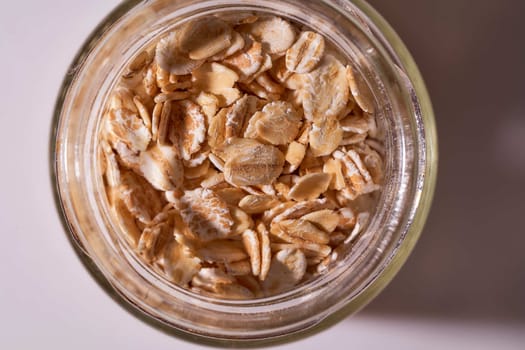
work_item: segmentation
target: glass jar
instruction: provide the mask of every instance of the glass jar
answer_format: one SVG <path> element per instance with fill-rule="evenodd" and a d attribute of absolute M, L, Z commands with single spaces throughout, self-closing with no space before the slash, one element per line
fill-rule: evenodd
<path fill-rule="evenodd" d="M 390 281 L 406 259 L 421 233 L 431 202 L 436 177 L 437 155 L 436 134 L 431 104 L 421 76 L 408 51 L 392 29 L 368 4 L 359 0 L 252 0 L 127 0 L 115 9 L 93 32 L 72 64 L 63 84 L 55 112 L 55 133 L 52 138 L 57 196 L 67 228 L 86 264 L 109 293 L 147 321 L 185 338 L 215 345 L 260 345 L 290 340 L 321 330 L 363 307 Z M 118 225 L 112 219 L 97 166 L 98 156 L 97 133 L 103 109 L 109 94 L 127 63 L 142 48 L 181 22 L 211 14 L 234 14 L 239 11 L 254 11 L 275 14 L 306 25 L 321 33 L 347 56 L 360 72 L 374 95 L 378 119 L 386 151 L 386 175 L 377 210 L 357 242 L 339 264 L 322 276 L 289 292 L 268 298 L 242 301 L 220 300 L 196 294 L 168 283 L 142 264 L 120 238 Z"/>

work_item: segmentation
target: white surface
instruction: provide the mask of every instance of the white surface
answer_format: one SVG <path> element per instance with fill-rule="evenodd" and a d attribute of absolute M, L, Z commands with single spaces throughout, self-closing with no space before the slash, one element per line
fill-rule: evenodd
<path fill-rule="evenodd" d="M 148 326 L 129 314 L 111 300 L 85 270 L 71 248 L 62 228 L 53 202 L 48 159 L 49 134 L 55 98 L 63 76 L 76 51 L 91 30 L 119 1 L 113 0 L 31 0 L 4 4 L 0 16 L 0 67 L 3 79 L 0 88 L 2 134 L 0 141 L 4 159 L 0 173 L 0 220 L 2 228 L 0 275 L 2 279 L 0 290 L 0 349 L 174 349 L 196 349 L 201 348 L 166 335 Z M 525 348 L 525 334 L 523 326 L 508 324 L 481 324 L 469 322 L 451 322 L 428 319 L 384 317 L 377 316 L 356 316 L 319 335 L 281 347 L 287 349 L 341 349 L 351 347 L 357 349 L 519 349 Z"/>

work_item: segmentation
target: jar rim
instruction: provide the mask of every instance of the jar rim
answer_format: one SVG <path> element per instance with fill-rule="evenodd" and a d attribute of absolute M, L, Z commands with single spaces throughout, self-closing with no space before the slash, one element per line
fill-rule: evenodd
<path fill-rule="evenodd" d="M 399 269 L 410 253 L 422 229 L 423 224 L 428 213 L 435 185 L 437 154 L 437 145 L 433 113 L 429 98 L 421 76 L 410 55 L 398 37 L 384 20 L 367 4 L 361 0 L 351 1 L 345 0 L 336 2 L 351 4 L 369 20 L 370 30 L 376 30 L 386 37 L 382 38 L 389 45 L 396 61 L 401 64 L 414 88 L 424 128 L 420 140 L 426 146 L 421 171 L 418 175 L 419 197 L 425 199 L 417 202 L 412 215 L 412 221 L 408 231 L 392 253 L 391 260 L 385 265 L 385 269 L 358 295 L 345 306 L 339 310 L 326 316 L 321 322 L 291 334 L 269 339 L 251 339 L 247 340 L 253 343 L 247 344 L 244 339 L 239 340 L 243 346 L 260 345 L 291 340 L 303 335 L 312 334 L 333 324 L 347 315 L 362 307 L 376 295 L 391 279 Z M 136 0 L 128 0 L 120 4 L 95 30 L 84 45 L 71 66 L 70 74 L 66 76 L 62 86 L 60 95 L 56 102 L 51 140 L 51 161 L 54 172 L 53 179 L 55 186 L 55 200 L 62 213 L 61 218 L 64 225 L 78 247 L 82 250 L 79 254 L 99 283 L 107 291 L 114 296 L 121 295 L 110 288 L 105 273 L 100 271 L 100 267 L 93 263 L 80 239 L 64 201 L 64 191 L 60 187 L 62 175 L 57 145 L 66 94 L 74 82 L 76 69 L 85 63 L 86 57 L 110 25 L 144 1 Z M 154 323 L 154 325 L 189 340 L 207 343 L 213 345 L 224 345 L 224 339 L 216 339 L 200 335 L 193 335 L 164 325 L 157 320 L 152 319 L 148 310 L 143 310 L 146 314 L 139 314 L 141 318 Z M 119 303 L 137 315 L 134 309 L 126 301 Z M 325 0 L 321 2 L 334 5 L 336 1 Z M 223 1 L 220 3 L 236 3 L 239 1 Z M 226 343 L 232 346 L 231 339 Z"/>

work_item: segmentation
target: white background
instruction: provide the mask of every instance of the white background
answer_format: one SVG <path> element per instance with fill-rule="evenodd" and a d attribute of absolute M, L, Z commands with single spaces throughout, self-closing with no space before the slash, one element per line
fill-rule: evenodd
<path fill-rule="evenodd" d="M 420 64 L 434 98 L 440 128 L 442 166 L 435 205 L 426 231 L 413 256 L 391 286 L 363 312 L 314 337 L 280 347 L 284 349 L 490 349 L 525 349 L 525 282 L 524 239 L 525 229 L 518 216 L 523 216 L 525 130 L 523 98 L 523 53 L 518 42 L 494 51 L 490 45 L 501 48 L 509 34 L 523 37 L 523 27 L 512 28 L 501 38 L 485 28 L 505 29 L 490 20 L 496 16 L 511 16 L 500 20 L 502 25 L 511 26 L 520 21 L 511 12 L 522 13 L 519 1 L 502 1 L 508 10 L 493 10 L 480 0 L 480 14 L 464 18 L 471 10 L 467 1 L 442 1 L 448 5 L 431 5 L 438 2 L 401 0 L 387 2 L 373 1 L 400 31 Z M 62 78 L 76 51 L 92 29 L 119 1 L 115 0 L 47 0 L 3 1 L 0 16 L 0 150 L 2 157 L 0 172 L 0 277 L 0 349 L 196 349 L 200 347 L 161 333 L 132 316 L 110 299 L 84 269 L 68 242 L 55 208 L 49 171 L 49 139 L 53 107 Z M 459 84 L 468 84 L 470 77 L 480 78 L 469 87 L 483 92 L 476 98 L 465 89 L 456 93 Z M 497 99 L 509 85 L 515 84 L 516 99 Z M 407 12 L 398 9 L 411 5 L 414 21 L 404 21 Z M 466 60 L 472 48 L 477 49 L 475 59 Z M 473 156 L 483 159 L 465 169 Z M 490 79 L 507 76 L 495 86 Z M 444 38 L 440 28 L 448 29 L 449 39 Z M 484 26 L 475 27 L 468 18 Z M 495 167 L 500 170 L 489 177 Z"/>

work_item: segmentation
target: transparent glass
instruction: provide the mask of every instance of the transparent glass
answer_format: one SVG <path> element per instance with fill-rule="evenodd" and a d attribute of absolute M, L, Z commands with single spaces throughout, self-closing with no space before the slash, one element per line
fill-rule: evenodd
<path fill-rule="evenodd" d="M 437 151 L 436 134 L 431 104 L 421 76 L 408 51 L 388 24 L 366 2 L 354 0 L 280 0 L 276 1 L 210 0 L 147 0 L 141 1 L 125 1 L 96 28 L 75 59 L 66 77 L 56 106 L 52 153 L 57 189 L 57 202 L 61 208 L 65 224 L 82 258 L 106 290 L 130 310 L 156 326 L 190 340 L 217 345 L 256 346 L 289 340 L 321 330 L 364 306 L 387 284 L 403 264 L 421 233 L 432 199 L 437 168 Z M 126 64 L 139 50 L 181 22 L 210 14 L 234 15 L 238 11 L 255 11 L 275 14 L 306 25 L 321 33 L 345 54 L 361 73 L 374 94 L 378 121 L 383 133 L 386 152 L 386 179 L 376 212 L 352 250 L 326 274 L 287 293 L 267 298 L 242 301 L 221 300 L 195 294 L 169 283 L 144 266 L 119 237 L 119 227 L 112 221 L 97 165 L 98 158 L 97 133 L 101 114 L 109 94 Z"/>

